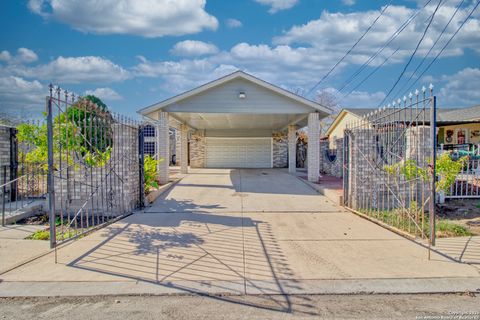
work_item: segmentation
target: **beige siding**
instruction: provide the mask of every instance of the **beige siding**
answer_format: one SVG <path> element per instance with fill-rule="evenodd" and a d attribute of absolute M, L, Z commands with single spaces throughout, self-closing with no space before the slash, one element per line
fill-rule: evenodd
<path fill-rule="evenodd" d="M 344 137 L 344 131 L 347 125 L 348 124 L 354 121 L 356 121 L 360 119 L 359 117 L 353 114 L 347 112 L 340 120 L 335 127 L 331 132 L 329 136 L 330 140 L 334 140 L 339 139 Z"/>
<path fill-rule="evenodd" d="M 298 114 L 311 112 L 311 108 L 304 106 L 289 98 L 278 94 L 251 82 L 241 79 L 235 79 L 224 84 L 178 102 L 165 108 L 164 111 L 171 112 L 222 113 L 228 112 L 233 113 L 279 114 L 277 113 L 290 114 Z M 246 99 L 239 99 L 238 94 L 242 91 L 246 93 Z"/>

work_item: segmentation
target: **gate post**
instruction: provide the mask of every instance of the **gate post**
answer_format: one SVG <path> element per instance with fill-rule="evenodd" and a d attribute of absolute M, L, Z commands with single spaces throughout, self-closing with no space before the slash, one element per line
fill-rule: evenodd
<path fill-rule="evenodd" d="M 49 214 L 50 236 L 50 248 L 54 248 L 56 245 L 56 232 L 55 209 L 55 201 L 54 178 L 54 164 L 53 141 L 53 121 L 52 98 L 52 90 L 53 86 L 50 84 L 50 95 L 47 99 L 47 134 L 48 156 L 48 171 L 47 182 L 48 200 Z"/>
<path fill-rule="evenodd" d="M 138 135 L 138 147 L 139 169 L 139 202 L 140 208 L 144 208 L 145 204 L 145 189 L 144 168 L 144 130 L 142 125 L 139 126 Z"/>
<path fill-rule="evenodd" d="M 435 247 L 436 233 L 435 209 L 436 203 L 436 146 L 437 142 L 436 135 L 436 96 L 431 97 L 430 119 L 431 139 L 432 144 L 431 149 L 431 162 L 430 166 L 431 174 L 431 192 L 429 206 L 430 234 L 430 244 Z"/>

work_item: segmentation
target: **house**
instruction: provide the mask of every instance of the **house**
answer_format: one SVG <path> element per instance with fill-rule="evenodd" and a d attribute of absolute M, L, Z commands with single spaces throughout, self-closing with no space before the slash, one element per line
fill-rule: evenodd
<path fill-rule="evenodd" d="M 476 148 L 480 145 L 480 105 L 467 108 L 445 109 L 438 108 L 437 113 L 437 125 L 438 129 L 437 142 L 440 149 L 457 149 L 459 148 L 469 150 Z M 356 121 L 364 121 L 362 117 L 377 111 L 377 108 L 346 108 L 341 110 L 337 116 L 326 131 L 325 135 L 322 139 L 320 150 L 321 171 L 327 174 L 339 177 L 342 177 L 342 156 L 344 132 L 348 124 L 354 123 Z M 395 121 L 406 121 L 406 119 L 418 119 L 422 122 L 429 122 L 430 114 L 426 114 L 422 111 L 416 111 L 413 107 L 403 114 L 400 111 L 396 116 Z"/>
<path fill-rule="evenodd" d="M 138 112 L 156 123 L 158 150 L 163 153 L 161 157 L 168 158 L 169 145 L 168 131 L 171 126 L 180 131 L 180 145 L 177 149 L 177 159 L 180 163 L 181 172 L 186 173 L 189 166 L 199 168 L 271 168 L 288 167 L 290 172 L 296 171 L 296 130 L 308 125 L 309 139 L 308 168 L 308 180 L 319 181 L 320 120 L 332 113 L 330 109 L 312 101 L 241 71 L 238 71 L 138 111 Z M 159 166 L 161 183 L 168 181 L 168 166 L 162 162 Z"/>

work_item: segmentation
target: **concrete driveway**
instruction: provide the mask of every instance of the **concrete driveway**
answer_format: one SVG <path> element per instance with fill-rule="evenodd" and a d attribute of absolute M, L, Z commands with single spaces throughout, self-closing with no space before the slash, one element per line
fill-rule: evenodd
<path fill-rule="evenodd" d="M 203 169 L 194 170 L 143 212 L 135 214 L 58 250 L 58 264 L 53 264 L 53 255 L 44 257 L 1 276 L 0 290 L 4 295 L 24 294 L 31 295 L 60 294 L 177 293 L 201 292 L 234 294 L 394 292 L 431 292 L 475 290 L 480 287 L 479 270 L 474 266 L 457 263 L 434 253 L 428 261 L 426 249 L 336 206 L 326 198 L 317 194 L 306 183 L 282 170 L 223 170 Z"/>

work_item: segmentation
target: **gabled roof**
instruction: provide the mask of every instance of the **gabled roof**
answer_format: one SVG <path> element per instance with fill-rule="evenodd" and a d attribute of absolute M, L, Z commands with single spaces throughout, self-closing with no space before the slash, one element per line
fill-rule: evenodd
<path fill-rule="evenodd" d="M 333 113 L 331 109 L 318 103 L 298 95 L 265 81 L 239 70 L 226 76 L 220 78 L 183 93 L 160 102 L 139 110 L 138 113 L 145 115 L 155 111 L 161 110 L 171 105 L 224 84 L 235 79 L 243 79 L 264 88 L 272 91 L 278 94 L 291 99 L 301 104 L 309 107 L 315 110 L 329 114 Z"/>
<path fill-rule="evenodd" d="M 448 109 L 443 112 L 439 113 L 438 118 L 439 121 L 447 123 L 450 122 L 476 122 L 480 121 L 480 105 L 467 108 L 455 109 Z"/>

